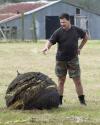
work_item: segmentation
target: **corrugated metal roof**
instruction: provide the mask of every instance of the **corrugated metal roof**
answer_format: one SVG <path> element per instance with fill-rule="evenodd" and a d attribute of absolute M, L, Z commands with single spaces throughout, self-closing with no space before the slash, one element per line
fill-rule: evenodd
<path fill-rule="evenodd" d="M 15 16 L 15 14 L 11 14 L 13 13 L 9 14 L 11 13 L 7 14 L 0 14 L 0 21 L 10 17 Z"/>
<path fill-rule="evenodd" d="M 76 6 L 80 8 L 82 8 L 93 13 L 100 15 L 100 0 L 57 0 L 59 1 L 54 1 L 50 2 L 52 1 L 46 2 L 47 1 L 43 2 L 42 1 L 40 2 L 24 2 L 13 4 L 7 5 L 4 7 L 0 9 L 0 23 L 14 19 L 21 16 L 20 12 L 21 13 L 25 13 L 25 15 L 38 11 L 42 9 L 58 2 L 64 2 L 68 4 L 70 4 L 74 6 Z"/>
<path fill-rule="evenodd" d="M 23 13 L 28 11 L 33 10 L 42 6 L 46 5 L 46 3 L 15 3 L 17 4 L 12 4 L 5 7 L 1 9 L 0 8 L 0 13 Z"/>
<path fill-rule="evenodd" d="M 60 2 L 60 0 L 56 1 L 51 1 L 47 2 L 49 1 L 44 1 L 30 2 L 24 2 L 13 4 L 7 6 L 2 9 L 0 9 L 0 13 L 1 17 L 0 15 L 1 18 L 0 23 L 6 22 L 17 18 L 21 16 L 21 13 L 24 13 L 24 15 L 28 15 L 28 14 L 36 12 L 44 8 L 52 5 L 56 3 Z M 14 16 L 9 16 L 8 17 L 9 13 L 15 14 L 15 16 L 13 15 Z M 3 13 L 4 14 L 6 14 L 5 18 L 2 14 Z"/>
<path fill-rule="evenodd" d="M 100 15 L 100 0 L 61 0 L 64 2 L 71 4 L 80 8 L 82 8 L 90 12 Z"/>
<path fill-rule="evenodd" d="M 7 5 L 4 7 L 0 9 L 0 21 L 8 18 L 16 16 L 15 17 L 17 16 L 18 18 L 18 15 L 20 15 L 20 13 L 24 13 L 29 11 L 34 10 L 43 6 L 49 3 L 45 2 L 22 2 L 20 3 L 12 4 L 8 4 L 8 7 Z"/>

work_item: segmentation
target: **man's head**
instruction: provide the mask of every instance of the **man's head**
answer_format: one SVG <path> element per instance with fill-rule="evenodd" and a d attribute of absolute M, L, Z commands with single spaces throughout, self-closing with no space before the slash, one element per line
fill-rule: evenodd
<path fill-rule="evenodd" d="M 61 25 L 63 29 L 68 29 L 70 25 L 70 16 L 66 13 L 64 13 L 59 16 L 60 21 L 60 25 Z"/>

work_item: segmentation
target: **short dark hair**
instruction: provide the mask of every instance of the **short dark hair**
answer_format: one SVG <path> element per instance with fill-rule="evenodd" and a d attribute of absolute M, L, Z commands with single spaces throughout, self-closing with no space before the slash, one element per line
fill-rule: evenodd
<path fill-rule="evenodd" d="M 59 17 L 60 19 L 64 19 L 64 18 L 68 20 L 70 20 L 70 18 L 69 14 L 65 13 L 62 13 Z"/>

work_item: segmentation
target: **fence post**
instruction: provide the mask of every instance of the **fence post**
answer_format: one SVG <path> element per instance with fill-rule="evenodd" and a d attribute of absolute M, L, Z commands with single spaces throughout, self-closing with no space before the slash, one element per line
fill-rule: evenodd
<path fill-rule="evenodd" d="M 32 15 L 32 29 L 33 33 L 32 31 L 33 37 L 33 41 L 37 42 L 37 38 L 36 29 L 35 16 L 34 12 Z"/>
<path fill-rule="evenodd" d="M 22 34 L 21 32 L 22 36 L 22 40 L 24 41 L 24 13 L 21 13 L 21 28 Z"/>

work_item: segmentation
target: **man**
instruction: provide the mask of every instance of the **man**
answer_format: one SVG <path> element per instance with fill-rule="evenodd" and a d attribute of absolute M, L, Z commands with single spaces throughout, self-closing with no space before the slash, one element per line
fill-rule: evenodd
<path fill-rule="evenodd" d="M 60 19 L 60 23 L 61 27 L 55 31 L 49 40 L 46 44 L 43 50 L 44 55 L 48 49 L 50 49 L 52 45 L 58 43 L 58 47 L 56 57 L 56 66 L 55 71 L 58 78 L 58 87 L 60 98 L 60 104 L 62 104 L 63 94 L 64 89 L 64 85 L 66 78 L 67 72 L 69 73 L 69 77 L 72 78 L 75 84 L 75 86 L 79 101 L 80 101 L 80 104 L 85 105 L 86 105 L 85 98 L 83 91 L 82 82 L 81 84 L 80 69 L 78 55 L 81 51 L 83 47 L 87 41 L 88 38 L 86 32 L 79 28 L 71 25 L 70 20 L 70 18 L 68 14 L 64 13 L 59 17 Z M 79 39 L 83 39 L 82 40 L 79 46 L 78 45 L 78 41 Z"/>

